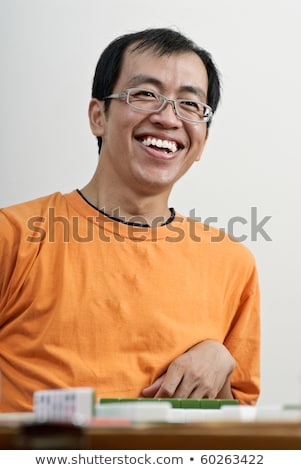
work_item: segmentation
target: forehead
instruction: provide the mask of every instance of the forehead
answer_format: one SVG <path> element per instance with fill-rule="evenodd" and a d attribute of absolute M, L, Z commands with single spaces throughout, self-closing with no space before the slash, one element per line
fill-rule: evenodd
<path fill-rule="evenodd" d="M 195 52 L 191 51 L 160 55 L 152 49 L 138 50 L 133 50 L 134 46 L 130 46 L 124 53 L 119 77 L 114 88 L 119 91 L 128 87 L 137 86 L 148 83 L 147 78 L 149 77 L 151 83 L 158 83 L 161 92 L 170 91 L 175 91 L 188 87 L 193 87 L 201 90 L 206 97 L 208 86 L 208 78 L 206 68 L 202 60 Z"/>

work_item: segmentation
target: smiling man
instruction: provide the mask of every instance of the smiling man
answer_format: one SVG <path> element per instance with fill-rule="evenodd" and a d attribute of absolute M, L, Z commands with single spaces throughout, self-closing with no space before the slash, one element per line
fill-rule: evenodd
<path fill-rule="evenodd" d="M 95 388 L 97 397 L 127 397 L 236 398 L 243 404 L 256 404 L 260 389 L 259 366 L 260 338 L 259 290 L 254 258 L 247 248 L 226 236 L 220 237 L 218 230 L 194 221 L 195 238 L 190 236 L 190 220 L 169 207 L 169 197 L 174 184 L 201 157 L 208 135 L 210 123 L 220 98 L 219 74 L 209 54 L 177 31 L 158 28 L 125 35 L 114 40 L 101 55 L 96 68 L 89 111 L 90 127 L 98 142 L 99 160 L 94 176 L 85 187 L 67 194 L 56 193 L 39 199 L 3 209 L 0 214 L 1 258 L 0 294 L 0 367 L 3 387 L 0 407 L 2 411 L 31 410 L 32 394 L 36 389 L 87 386 Z"/>

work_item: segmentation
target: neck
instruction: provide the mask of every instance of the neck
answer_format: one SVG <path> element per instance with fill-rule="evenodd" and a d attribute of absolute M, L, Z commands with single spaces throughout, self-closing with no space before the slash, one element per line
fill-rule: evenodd
<path fill-rule="evenodd" d="M 125 222 L 132 222 L 142 224 L 146 224 L 150 226 L 157 226 L 161 225 L 169 219 L 171 214 L 168 205 L 168 199 L 167 195 L 152 195 L 138 194 L 132 190 L 127 188 L 127 191 L 120 192 L 114 188 L 107 192 L 106 185 L 102 186 L 93 179 L 87 185 L 80 190 L 83 195 L 91 204 L 107 214 L 108 216 L 117 218 Z"/>

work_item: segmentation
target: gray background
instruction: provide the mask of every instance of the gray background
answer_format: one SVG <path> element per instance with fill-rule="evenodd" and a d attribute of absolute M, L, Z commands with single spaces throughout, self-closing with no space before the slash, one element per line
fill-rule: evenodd
<path fill-rule="evenodd" d="M 116 0 L 0 0 L 0 56 L 1 60 L 0 95 L 1 154 L 0 165 L 0 206 L 6 206 L 57 191 L 68 192 L 87 183 L 94 171 L 97 161 L 97 144 L 89 129 L 87 111 L 95 65 L 102 50 L 115 36 L 147 27 L 168 26 L 175 27 L 211 52 L 223 78 L 223 93 L 221 105 L 216 114 L 202 160 L 194 165 L 174 189 L 170 202 L 178 211 L 187 214 L 192 213 L 203 219 L 215 217 L 214 225 L 228 229 L 236 236 L 244 236 L 244 242 L 256 256 L 261 285 L 262 323 L 262 392 L 259 404 L 297 403 L 301 401 L 300 281 L 301 277 L 300 246 L 300 186 L 299 182 L 300 134 L 300 85 L 301 3 L 297 0 L 219 0 L 152 1 Z M 257 223 L 267 216 L 272 216 L 264 226 L 267 236 L 256 232 L 256 223 L 251 216 L 256 211 Z"/>

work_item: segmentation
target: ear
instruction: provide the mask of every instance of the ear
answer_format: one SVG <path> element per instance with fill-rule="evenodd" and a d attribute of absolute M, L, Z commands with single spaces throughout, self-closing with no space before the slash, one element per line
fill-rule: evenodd
<path fill-rule="evenodd" d="M 104 130 L 105 113 L 104 106 L 104 101 L 100 101 L 94 98 L 90 100 L 88 111 L 90 126 L 91 130 L 94 135 L 94 136 L 99 137 L 103 136 Z"/>

